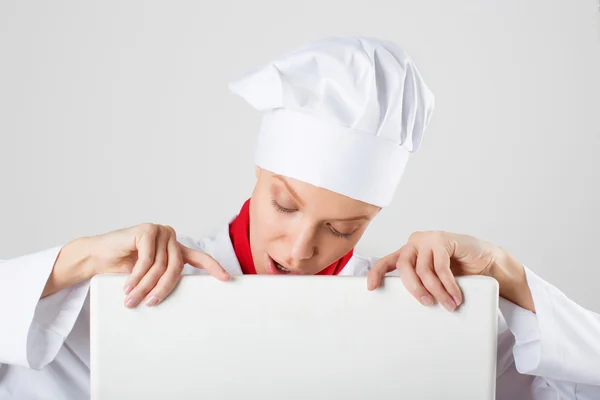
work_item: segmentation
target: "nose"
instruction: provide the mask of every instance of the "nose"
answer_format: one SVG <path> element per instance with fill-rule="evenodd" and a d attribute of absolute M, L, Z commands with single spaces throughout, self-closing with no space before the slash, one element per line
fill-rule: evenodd
<path fill-rule="evenodd" d="M 315 243 L 315 239 L 316 233 L 315 229 L 307 225 L 301 227 L 292 238 L 292 246 L 289 258 L 287 261 L 288 265 L 293 266 L 297 266 L 300 261 L 310 259 L 315 253 L 316 248 Z"/>

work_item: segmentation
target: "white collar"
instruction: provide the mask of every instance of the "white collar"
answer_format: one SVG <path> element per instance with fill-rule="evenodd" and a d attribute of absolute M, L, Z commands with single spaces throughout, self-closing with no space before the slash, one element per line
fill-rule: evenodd
<path fill-rule="evenodd" d="M 229 224 L 238 216 L 236 215 L 230 219 L 230 220 L 218 233 L 215 238 L 214 257 L 229 274 L 234 276 L 239 275 L 243 275 L 242 269 L 237 258 L 229 234 Z"/>

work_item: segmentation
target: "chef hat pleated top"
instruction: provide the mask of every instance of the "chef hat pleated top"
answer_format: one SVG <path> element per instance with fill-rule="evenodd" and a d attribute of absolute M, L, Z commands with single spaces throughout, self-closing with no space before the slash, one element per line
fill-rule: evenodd
<path fill-rule="evenodd" d="M 332 37 L 309 43 L 248 72 L 230 83 L 230 89 L 264 114 L 255 150 L 254 161 L 257 166 L 276 174 L 292 178 L 371 204 L 382 207 L 389 205 L 403 174 L 410 155 L 418 150 L 434 109 L 434 97 L 426 85 L 409 56 L 397 45 L 389 41 L 363 37 Z"/>

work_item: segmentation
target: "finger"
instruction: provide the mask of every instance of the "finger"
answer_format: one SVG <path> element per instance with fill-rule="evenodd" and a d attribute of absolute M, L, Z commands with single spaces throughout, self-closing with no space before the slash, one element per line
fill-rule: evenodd
<path fill-rule="evenodd" d="M 445 289 L 453 299 L 457 307 L 462 303 L 462 293 L 456 282 L 454 275 L 451 269 L 451 265 L 450 256 L 444 246 L 436 246 L 433 250 L 434 269 L 441 282 Z"/>
<path fill-rule="evenodd" d="M 139 302 L 155 287 L 158 281 L 166 271 L 168 259 L 167 250 L 169 235 L 167 231 L 164 227 L 159 227 L 159 232 L 156 238 L 154 263 L 142 278 L 139 283 L 131 292 L 125 300 L 125 305 L 129 308 L 135 308 Z"/>
<path fill-rule="evenodd" d="M 367 288 L 371 291 L 377 288 L 380 284 L 382 280 L 388 272 L 395 270 L 396 266 L 396 260 L 398 256 L 398 252 L 389 255 L 378 260 L 376 264 L 372 267 L 368 274 L 367 279 Z"/>
<path fill-rule="evenodd" d="M 158 227 L 155 225 L 148 225 L 145 229 L 136 243 L 137 251 L 137 260 L 124 286 L 125 295 L 128 295 L 139 283 L 142 278 L 150 268 L 154 262 L 155 257 L 156 241 L 159 231 Z"/>
<path fill-rule="evenodd" d="M 420 302 L 425 306 L 429 306 L 433 304 L 433 297 L 429 291 L 425 287 L 421 281 L 415 270 L 418 255 L 415 247 L 411 247 L 411 251 L 405 251 L 401 252 L 396 265 L 403 283 L 407 290 Z"/>
<path fill-rule="evenodd" d="M 185 246 L 179 243 L 184 264 L 189 264 L 197 268 L 204 269 L 212 276 L 224 282 L 228 281 L 232 278 L 217 261 L 209 255 L 205 253 Z"/>
<path fill-rule="evenodd" d="M 454 301 L 450 295 L 446 290 L 435 272 L 433 265 L 433 255 L 431 249 L 427 248 L 423 248 L 419 250 L 416 266 L 416 273 L 425 287 L 434 297 L 442 305 L 449 311 L 453 311 L 456 307 Z"/>
<path fill-rule="evenodd" d="M 166 271 L 159 279 L 156 285 L 147 296 L 146 305 L 152 307 L 163 301 L 175 288 L 181 277 L 184 264 L 180 249 L 177 243 L 176 237 L 173 230 L 168 241 L 167 248 L 167 267 Z"/>

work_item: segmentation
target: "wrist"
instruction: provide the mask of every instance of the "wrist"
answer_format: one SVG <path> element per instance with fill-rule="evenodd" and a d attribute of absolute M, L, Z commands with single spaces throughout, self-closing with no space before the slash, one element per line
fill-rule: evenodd
<path fill-rule="evenodd" d="M 81 238 L 68 243 L 62 247 L 54 264 L 52 270 L 42 293 L 42 298 L 84 281 L 91 279 L 95 273 L 90 252 L 89 240 L 86 238 Z"/>
<path fill-rule="evenodd" d="M 535 312 L 532 296 L 528 284 L 524 266 L 513 257 L 509 252 L 502 248 L 495 247 L 494 261 L 491 270 L 491 276 L 497 280 L 499 284 L 499 295 L 504 298 L 521 307 L 529 310 Z"/>
<path fill-rule="evenodd" d="M 65 260 L 65 264 L 71 272 L 71 276 L 77 277 L 79 281 L 88 280 L 97 274 L 94 262 L 94 258 L 92 252 L 92 247 L 91 238 L 83 237 L 74 240 L 63 247 L 61 251 L 61 258 L 64 254 Z"/>

